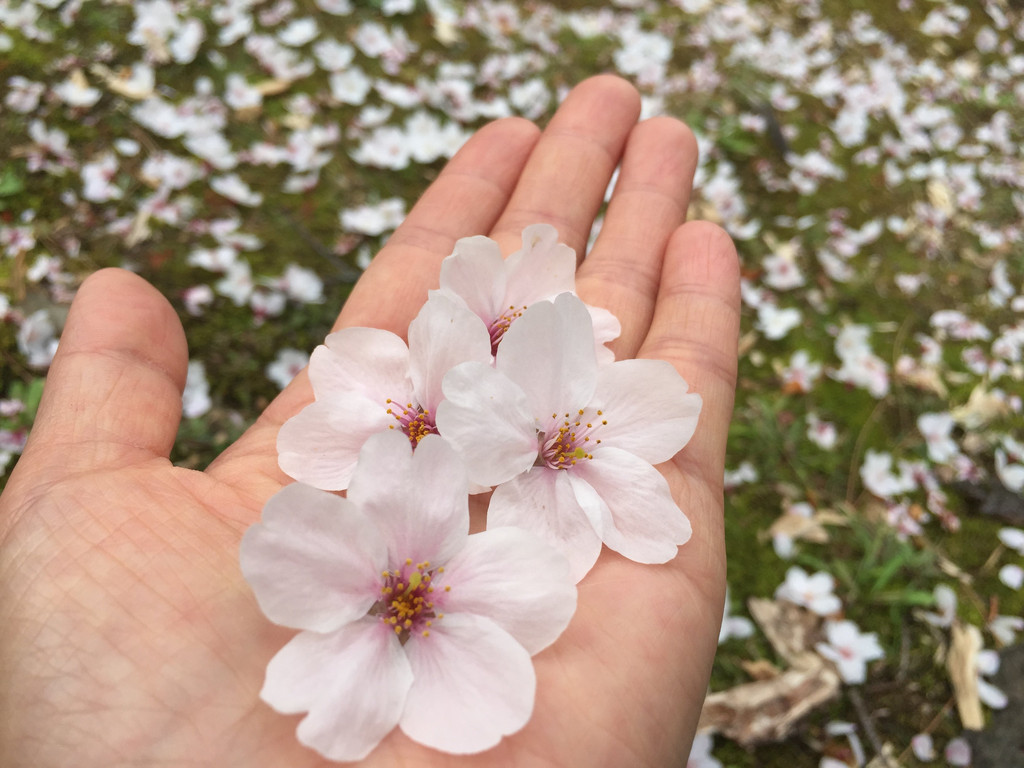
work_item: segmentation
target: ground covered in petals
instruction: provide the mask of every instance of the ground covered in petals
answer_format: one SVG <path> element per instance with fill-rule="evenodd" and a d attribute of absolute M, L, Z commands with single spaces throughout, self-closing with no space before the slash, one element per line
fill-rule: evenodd
<path fill-rule="evenodd" d="M 1024 245 L 1024 16 L 1015 3 L 704 0 L 519 3 L 472 0 L 207 0 L 201 1 L 0 0 L 0 486 L 23 447 L 70 299 L 86 274 L 112 264 L 138 271 L 173 301 L 189 334 L 191 361 L 175 462 L 201 468 L 246 427 L 323 340 L 351 285 L 424 188 L 472 131 L 493 118 L 517 114 L 543 122 L 574 83 L 596 72 L 616 71 L 638 85 L 647 115 L 674 114 L 695 129 L 702 151 L 690 216 L 718 221 L 735 238 L 744 267 L 740 381 L 725 477 L 730 597 L 702 735 L 691 754 L 691 765 L 800 766 L 967 764 L 983 765 L 1002 736 L 994 713 L 1018 706 L 1024 685 L 1002 661 L 1024 633 Z M 769 724 L 745 711 L 755 693 L 774 704 Z"/>

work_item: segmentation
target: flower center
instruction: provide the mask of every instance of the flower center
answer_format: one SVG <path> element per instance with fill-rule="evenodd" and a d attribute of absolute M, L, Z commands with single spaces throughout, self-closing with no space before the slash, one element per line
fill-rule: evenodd
<path fill-rule="evenodd" d="M 436 434 L 438 430 L 434 423 L 434 417 L 430 412 L 408 402 L 403 408 L 389 398 L 385 401 L 388 407 L 386 412 L 396 420 L 397 424 L 389 425 L 389 429 L 399 428 L 406 434 L 414 448 L 427 434 Z"/>
<path fill-rule="evenodd" d="M 579 461 L 593 459 L 593 454 L 589 451 L 602 440 L 593 436 L 598 427 L 608 424 L 603 417 L 603 411 L 597 409 L 592 416 L 586 413 L 586 409 L 579 409 L 575 417 L 567 412 L 561 420 L 557 414 L 552 414 L 552 427 L 539 435 L 540 449 L 536 466 L 544 466 L 554 469 L 569 469 Z"/>
<path fill-rule="evenodd" d="M 498 347 L 502 338 L 509 328 L 515 319 L 521 317 L 523 312 L 526 308 L 525 305 L 518 309 L 511 304 L 508 309 L 491 323 L 489 327 L 489 331 L 491 342 L 491 351 L 492 355 L 496 355 Z"/>
<path fill-rule="evenodd" d="M 403 646 L 414 633 L 428 638 L 433 621 L 443 618 L 444 614 L 436 610 L 431 582 L 434 574 L 445 572 L 443 567 L 432 569 L 430 563 L 426 561 L 413 565 L 412 559 L 406 559 L 404 565 L 396 569 L 383 571 L 381 575 L 383 580 L 380 599 L 371 609 L 370 613 L 379 617 L 382 622 L 391 626 Z M 450 591 L 450 586 L 444 586 L 444 592 Z"/>

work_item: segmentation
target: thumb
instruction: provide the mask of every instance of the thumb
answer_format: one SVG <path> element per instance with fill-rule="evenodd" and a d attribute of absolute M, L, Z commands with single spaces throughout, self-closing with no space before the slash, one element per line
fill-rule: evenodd
<path fill-rule="evenodd" d="M 182 393 L 187 373 L 187 346 L 180 320 L 166 299 L 145 280 L 125 270 L 105 269 L 86 278 L 73 301 L 59 345 L 46 380 L 42 401 L 24 453 L 12 476 L 12 481 L 24 471 L 43 471 L 48 483 L 85 472 L 118 468 L 169 455 L 180 422 Z"/>

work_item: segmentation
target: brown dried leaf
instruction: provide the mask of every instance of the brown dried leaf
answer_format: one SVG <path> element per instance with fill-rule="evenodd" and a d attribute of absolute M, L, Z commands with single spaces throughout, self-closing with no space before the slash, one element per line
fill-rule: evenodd
<path fill-rule="evenodd" d="M 740 664 L 744 671 L 752 678 L 759 681 L 774 679 L 783 672 L 768 660 L 762 659 L 751 661 L 741 661 Z"/>
<path fill-rule="evenodd" d="M 748 602 L 748 609 L 752 617 L 758 624 L 778 655 L 796 669 L 811 669 L 823 663 L 820 657 L 810 649 L 812 636 L 817 633 L 820 622 L 819 617 L 787 601 L 776 601 L 752 597 Z"/>
<path fill-rule="evenodd" d="M 745 746 L 783 740 L 793 731 L 800 719 L 818 707 L 836 697 L 840 690 L 840 680 L 836 672 L 826 666 L 819 657 L 815 657 L 818 661 L 814 668 L 791 669 L 769 680 L 758 681 L 734 687 L 725 691 L 709 694 L 705 700 L 698 727 L 713 729 Z"/>
<path fill-rule="evenodd" d="M 982 637 L 979 629 L 971 624 L 965 625 L 958 621 L 954 623 L 951 629 L 951 645 L 947 658 L 947 666 L 954 689 L 958 710 L 963 728 L 971 730 L 981 730 L 984 726 L 983 712 L 978 694 L 977 657 L 982 647 Z"/>

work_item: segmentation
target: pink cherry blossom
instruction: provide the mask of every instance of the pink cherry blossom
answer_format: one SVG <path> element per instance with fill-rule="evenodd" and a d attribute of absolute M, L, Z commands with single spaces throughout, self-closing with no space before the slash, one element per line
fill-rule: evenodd
<path fill-rule="evenodd" d="M 517 525 L 544 536 L 569 556 L 575 578 L 582 578 L 591 568 L 604 544 L 628 558 L 642 563 L 666 563 L 690 537 L 691 525 L 672 497 L 667 482 L 653 466 L 672 458 L 689 440 L 695 429 L 702 402 L 667 361 L 629 360 L 597 365 L 590 314 L 578 298 L 565 292 L 553 302 L 534 303 L 504 334 L 494 368 L 482 363 L 468 363 L 455 367 L 444 379 L 445 401 L 438 407 L 437 425 L 466 463 L 473 483 L 496 487 L 488 511 L 488 526 Z"/>
<path fill-rule="evenodd" d="M 495 354 L 503 336 L 525 309 L 537 301 L 550 300 L 563 293 L 574 293 L 575 287 L 576 255 L 571 248 L 559 242 L 556 228 L 546 224 L 535 224 L 524 229 L 522 236 L 523 247 L 503 259 L 498 244 L 489 238 L 482 236 L 459 239 L 452 254 L 442 262 L 439 293 L 465 305 L 479 317 L 488 328 Z M 587 306 L 593 325 L 598 357 L 601 362 L 611 362 L 615 357 L 603 344 L 618 337 L 622 327 L 608 310 Z"/>
<path fill-rule="evenodd" d="M 462 754 L 483 751 L 524 726 L 532 713 L 536 682 L 530 657 L 550 645 L 566 627 L 575 609 L 576 595 L 565 560 L 549 546 L 519 529 L 497 528 L 469 536 L 467 481 L 459 460 L 440 437 L 426 436 L 415 452 L 403 435 L 388 431 L 368 439 L 345 499 L 301 484 L 290 484 L 268 501 L 261 522 L 248 529 L 241 544 L 241 568 L 266 616 L 277 624 L 302 630 L 269 663 L 260 698 L 283 714 L 308 713 L 298 726 L 298 739 L 328 759 L 349 761 L 364 758 L 396 725 L 413 740 L 443 751 Z"/>
<path fill-rule="evenodd" d="M 828 621 L 825 626 L 828 643 L 818 643 L 815 647 L 819 654 L 835 663 L 842 679 L 849 684 L 863 683 L 866 678 L 866 665 L 868 661 L 884 658 L 884 652 L 879 644 L 876 633 L 861 633 L 858 627 L 851 620 Z"/>
<path fill-rule="evenodd" d="M 400 431 L 413 443 L 437 430 L 435 419 L 442 396 L 441 380 L 451 367 L 467 361 L 490 362 L 490 342 L 485 328 L 472 313 L 441 296 L 429 300 L 409 327 L 409 345 L 394 333 L 374 328 L 349 328 L 333 333 L 311 355 L 308 372 L 316 400 L 282 425 L 277 442 L 280 467 L 292 478 L 325 490 L 345 490 L 362 446 L 370 435 L 390 429 Z"/>
<path fill-rule="evenodd" d="M 810 575 L 798 566 L 792 566 L 787 570 L 785 582 L 778 587 L 775 593 L 776 599 L 783 599 L 806 608 L 819 615 L 824 616 L 836 613 L 842 605 L 838 597 L 833 594 L 835 583 L 833 577 L 828 573 L 820 572 Z"/>

